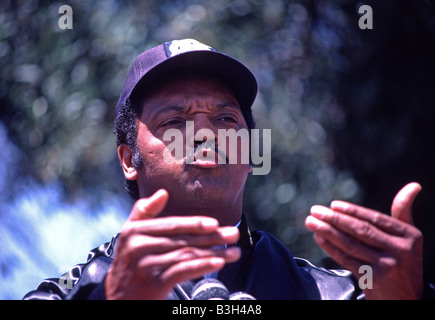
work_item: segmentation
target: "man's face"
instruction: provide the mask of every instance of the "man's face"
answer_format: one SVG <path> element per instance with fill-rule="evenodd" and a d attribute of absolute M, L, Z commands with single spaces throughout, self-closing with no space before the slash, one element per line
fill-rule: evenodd
<path fill-rule="evenodd" d="M 194 76 L 171 81 L 159 87 L 143 100 L 143 110 L 138 122 L 138 130 L 137 145 L 144 164 L 138 171 L 137 180 L 141 197 L 148 197 L 158 189 L 163 188 L 169 191 L 169 200 L 165 215 L 186 215 L 199 213 L 213 215 L 212 211 L 228 210 L 228 208 L 241 212 L 243 190 L 249 169 L 249 164 L 219 164 L 217 155 L 215 161 L 197 160 L 192 162 L 186 154 L 186 121 L 193 121 L 193 130 L 195 134 L 201 129 L 208 129 L 212 131 L 217 139 L 219 129 L 248 130 L 247 125 L 234 95 L 223 85 L 212 78 L 206 77 Z M 173 158 L 174 152 L 169 153 L 167 147 L 172 141 L 164 141 L 163 136 L 168 129 L 177 129 L 183 134 L 183 158 Z M 202 136 L 199 142 L 195 142 L 195 147 L 204 140 Z M 188 144 L 194 140 L 187 137 Z M 207 136 L 207 142 L 212 137 Z M 226 223 L 236 222 L 231 220 Z M 215 217 L 222 221 L 221 217 Z"/>

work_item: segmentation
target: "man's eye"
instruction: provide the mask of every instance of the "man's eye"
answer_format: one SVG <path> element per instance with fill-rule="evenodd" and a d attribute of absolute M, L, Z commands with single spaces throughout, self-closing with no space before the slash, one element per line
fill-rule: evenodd
<path fill-rule="evenodd" d="M 177 125 L 182 123 L 182 121 L 178 119 L 172 119 L 174 120 L 170 120 L 163 123 L 162 126 L 172 126 Z"/>
<path fill-rule="evenodd" d="M 225 117 L 220 117 L 219 120 L 227 122 L 230 122 L 237 123 L 237 119 L 233 118 L 235 117 L 227 116 L 223 116 Z"/>

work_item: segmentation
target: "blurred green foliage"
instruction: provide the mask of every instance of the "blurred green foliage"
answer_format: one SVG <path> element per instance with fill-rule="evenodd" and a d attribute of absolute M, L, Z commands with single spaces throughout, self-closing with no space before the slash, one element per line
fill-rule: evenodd
<path fill-rule="evenodd" d="M 330 1 L 238 0 L 118 1 L 110 0 L 88 1 L 27 1 L 3 1 L 0 5 L 0 120 L 7 128 L 8 137 L 21 151 L 16 156 L 20 175 L 12 177 L 13 183 L 4 190 L 11 199 L 22 191 L 24 178 L 31 176 L 42 184 L 60 182 L 64 189 L 66 202 L 88 197 L 97 205 L 112 193 L 123 193 L 123 178 L 117 163 L 115 143 L 112 127 L 115 106 L 129 68 L 135 57 L 147 48 L 172 39 L 194 38 L 234 57 L 246 64 L 256 76 L 259 83 L 259 94 L 253 108 L 258 128 L 272 128 L 272 170 L 268 176 L 250 176 L 245 193 L 245 210 L 254 229 L 260 228 L 272 232 L 288 246 L 294 255 L 306 257 L 319 264 L 325 255 L 317 248 L 303 225 L 311 204 L 327 204 L 334 199 L 349 200 L 387 211 L 394 194 L 408 180 L 424 179 L 424 188 L 433 192 L 434 182 L 429 160 L 422 161 L 423 155 L 433 161 L 434 153 L 429 127 L 434 116 L 433 81 L 434 5 L 429 1 L 366 1 L 340 0 Z M 371 4 L 374 14 L 374 30 L 358 29 L 358 7 L 363 4 Z M 69 4 L 73 10 L 73 30 L 61 30 L 58 25 L 59 6 Z M 430 203 L 421 201 L 420 211 L 428 212 Z M 433 227 L 433 221 L 422 217 L 419 222 Z M 412 149 L 413 163 L 406 157 Z"/>

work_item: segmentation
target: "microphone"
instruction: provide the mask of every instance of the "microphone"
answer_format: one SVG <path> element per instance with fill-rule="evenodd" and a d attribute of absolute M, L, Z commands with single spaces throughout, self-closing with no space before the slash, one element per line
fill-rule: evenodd
<path fill-rule="evenodd" d="M 218 280 L 213 278 L 208 278 L 200 281 L 193 287 L 191 297 L 192 300 L 257 300 L 253 296 L 247 293 L 243 292 L 236 292 L 231 294 L 224 284 Z"/>
<path fill-rule="evenodd" d="M 227 288 L 219 281 L 215 279 L 211 278 L 207 278 L 200 281 L 193 287 L 192 292 L 192 300 L 229 300 L 230 294 Z"/>
<path fill-rule="evenodd" d="M 256 300 L 253 296 L 247 293 L 243 292 L 237 292 L 232 294 L 231 293 L 229 300 Z"/>

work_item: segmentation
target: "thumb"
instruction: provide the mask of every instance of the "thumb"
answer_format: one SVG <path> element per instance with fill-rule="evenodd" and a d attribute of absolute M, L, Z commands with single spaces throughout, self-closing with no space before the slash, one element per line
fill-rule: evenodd
<path fill-rule="evenodd" d="M 413 224 L 412 211 L 412 206 L 415 199 L 418 194 L 422 188 L 419 183 L 413 182 L 403 187 L 397 194 L 394 199 L 392 204 L 391 211 L 391 215 L 395 218 L 406 223 Z"/>
<path fill-rule="evenodd" d="M 153 195 L 148 198 L 144 198 L 137 200 L 133 207 L 133 208 L 128 219 L 130 221 L 140 220 L 152 218 L 156 216 L 163 210 L 166 205 L 169 196 L 168 192 L 164 189 L 160 189 L 153 194 Z"/>

